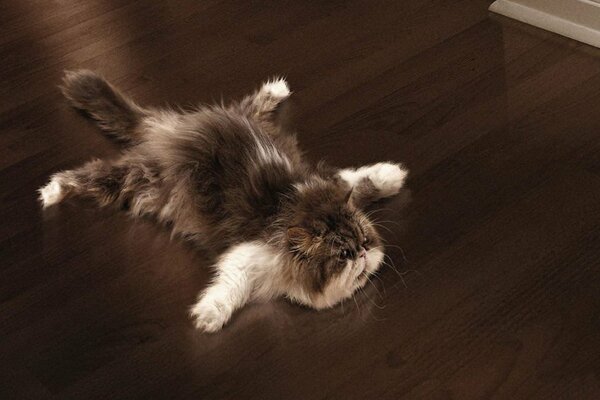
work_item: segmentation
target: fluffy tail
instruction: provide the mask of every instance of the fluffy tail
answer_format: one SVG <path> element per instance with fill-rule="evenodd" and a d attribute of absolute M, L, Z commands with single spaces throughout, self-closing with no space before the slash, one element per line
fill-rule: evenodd
<path fill-rule="evenodd" d="M 109 136 L 121 142 L 130 142 L 134 140 L 136 127 L 147 112 L 125 96 L 117 89 L 95 72 L 87 70 L 66 71 L 61 90 L 72 106 L 82 111 L 94 120 L 103 132 Z"/>

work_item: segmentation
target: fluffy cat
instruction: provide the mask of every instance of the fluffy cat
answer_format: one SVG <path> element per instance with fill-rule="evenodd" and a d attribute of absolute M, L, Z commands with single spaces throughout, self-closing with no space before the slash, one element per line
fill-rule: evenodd
<path fill-rule="evenodd" d="M 112 160 L 93 160 L 76 169 L 58 172 L 39 191 L 43 207 L 54 205 L 69 197 L 78 196 L 90 198 L 102 206 L 114 206 L 127 210 L 132 216 L 150 216 L 171 227 L 174 233 L 192 241 L 196 241 L 220 254 L 215 264 L 216 276 L 190 309 L 196 327 L 207 332 L 219 331 L 234 312 L 248 301 L 265 300 L 280 296 L 316 309 L 330 307 L 351 296 L 379 268 L 384 255 L 380 238 L 373 224 L 361 209 L 372 201 L 398 194 L 407 174 L 400 164 L 379 163 L 354 169 L 337 169 L 308 165 L 303 159 L 294 134 L 285 130 L 279 120 L 280 106 L 291 94 L 284 79 L 269 80 L 258 90 L 240 101 L 225 105 L 202 107 L 190 112 L 151 109 L 139 106 L 94 72 L 82 70 L 66 73 L 62 91 L 72 105 L 94 119 L 104 133 L 124 144 L 121 154 Z"/>

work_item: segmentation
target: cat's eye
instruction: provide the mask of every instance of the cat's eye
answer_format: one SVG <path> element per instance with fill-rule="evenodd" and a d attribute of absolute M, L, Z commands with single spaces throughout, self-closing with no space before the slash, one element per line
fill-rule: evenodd
<path fill-rule="evenodd" d="M 366 236 L 363 240 L 362 245 L 365 249 L 368 249 L 368 245 L 370 244 L 370 239 L 367 237 Z"/>
<path fill-rule="evenodd" d="M 340 253 L 340 259 L 344 260 L 348 258 L 349 256 L 349 251 L 347 249 L 343 249 Z"/>

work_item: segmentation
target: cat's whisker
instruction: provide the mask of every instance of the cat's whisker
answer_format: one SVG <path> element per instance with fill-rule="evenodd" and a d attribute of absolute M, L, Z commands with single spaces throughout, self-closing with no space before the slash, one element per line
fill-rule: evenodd
<path fill-rule="evenodd" d="M 360 312 L 359 311 L 359 315 L 361 319 L 361 321 L 366 322 L 365 315 L 364 313 Z M 372 315 L 370 312 L 369 308 L 367 306 L 367 311 Z M 357 293 L 356 291 L 353 293 Z M 356 298 L 355 301 L 356 303 Z M 354 295 L 353 296 L 354 298 Z"/>
<path fill-rule="evenodd" d="M 382 261 L 382 265 L 383 264 L 391 268 L 400 278 L 405 288 L 408 289 L 408 286 L 407 286 L 402 273 L 401 274 L 395 266 L 392 259 L 388 255 L 384 255 L 384 257 L 386 257 L 389 259 L 390 263 L 386 262 L 387 261 Z"/>
<path fill-rule="evenodd" d="M 378 223 L 388 223 L 393 224 L 399 227 L 402 227 L 402 225 L 396 221 L 388 220 L 377 220 Z"/>
<path fill-rule="evenodd" d="M 384 225 L 381 224 L 376 222 L 371 222 L 372 225 L 377 227 L 380 228 L 384 229 L 394 235 L 395 235 L 395 232 L 394 232 L 389 228 Z"/>
<path fill-rule="evenodd" d="M 389 212 L 396 213 L 399 211 L 397 210 L 396 210 L 388 208 L 378 208 L 371 211 L 376 212 Z"/>
<path fill-rule="evenodd" d="M 376 208 L 378 209 L 373 209 L 367 212 L 368 215 L 371 215 L 375 213 L 387 211 L 393 211 L 391 212 L 395 211 L 388 208 Z"/>
<path fill-rule="evenodd" d="M 396 248 L 400 250 L 404 262 L 409 263 L 409 261 L 405 255 L 404 250 L 400 246 L 387 243 L 386 243 L 382 246 L 374 246 L 371 248 L 377 248 L 384 249 L 387 247 Z M 381 240 L 385 242 L 383 239 Z"/>
<path fill-rule="evenodd" d="M 371 282 L 371 284 L 377 292 L 380 298 L 383 299 L 383 297 L 381 293 L 377 287 L 374 283 L 369 277 L 368 274 L 365 274 L 365 277 L 370 284 Z"/>
<path fill-rule="evenodd" d="M 397 245 L 390 244 L 386 244 L 386 247 L 390 247 L 399 249 L 401 253 L 403 260 L 408 263 L 409 262 L 402 247 L 401 247 Z"/>
<path fill-rule="evenodd" d="M 380 309 L 384 309 L 386 307 L 384 306 L 380 306 L 373 301 L 366 293 L 365 291 L 360 288 L 359 288 L 365 297 L 376 307 Z M 371 317 L 376 321 L 380 322 L 386 320 L 376 317 L 370 309 L 371 308 L 367 307 L 367 310 Z"/>
<path fill-rule="evenodd" d="M 370 298 L 370 297 L 362 287 L 360 287 L 358 288 L 371 303 L 372 304 L 376 307 L 380 309 L 384 309 L 385 307 L 385 305 L 379 305 L 374 301 Z"/>
<path fill-rule="evenodd" d="M 355 293 L 352 294 L 352 299 L 353 299 L 356 305 L 358 313 L 359 313 L 359 315 L 361 314 L 360 309 L 360 308 L 357 301 L 355 297 Z"/>
<path fill-rule="evenodd" d="M 385 284 L 383 280 L 381 278 L 377 272 L 374 273 L 370 275 L 378 279 L 379 282 L 381 282 L 381 286 L 383 291 L 384 297 L 387 293 L 386 292 Z"/>
<path fill-rule="evenodd" d="M 381 210 L 372 210 L 368 212 L 366 212 L 363 214 L 367 217 L 370 217 L 377 212 Z"/>

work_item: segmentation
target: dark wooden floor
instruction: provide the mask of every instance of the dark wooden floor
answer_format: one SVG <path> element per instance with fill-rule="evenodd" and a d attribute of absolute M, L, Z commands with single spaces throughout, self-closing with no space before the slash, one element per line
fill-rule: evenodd
<path fill-rule="evenodd" d="M 557 399 L 599 399 L 600 390 L 600 51 L 488 14 L 489 0 L 273 2 L 86 0 L 43 2 L 4 0 L 0 6 L 0 399 L 9 399 Z M 388 253 L 398 272 L 386 267 L 366 295 L 333 310 L 317 313 L 281 301 L 247 307 L 218 335 L 196 333 L 185 311 L 210 277 L 207 256 L 169 238 L 169 233 L 151 223 L 75 202 L 41 212 L 34 192 L 52 172 L 118 151 L 88 123 L 65 105 L 56 87 L 64 69 L 97 69 L 144 104 L 188 104 L 242 95 L 273 74 L 286 74 L 295 92 L 292 107 L 301 140 L 311 157 L 346 166 L 382 160 L 403 161 L 412 171 L 405 194 L 386 203 L 378 218 L 387 226 Z"/>

